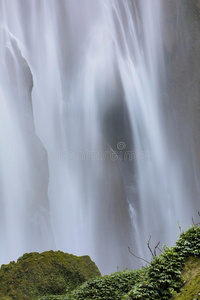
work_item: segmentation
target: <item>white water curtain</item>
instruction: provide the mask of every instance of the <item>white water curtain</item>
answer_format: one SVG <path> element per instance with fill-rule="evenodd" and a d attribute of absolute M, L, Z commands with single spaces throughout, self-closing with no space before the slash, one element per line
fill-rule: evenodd
<path fill-rule="evenodd" d="M 170 145 L 169 150 L 166 124 L 169 120 L 162 121 L 163 88 L 165 80 L 165 65 L 162 38 L 162 1 L 156 0 L 26 0 L 0 0 L 1 29 L 0 34 L 0 172 L 1 199 L 0 204 L 0 262 L 4 263 L 17 258 L 25 252 L 57 249 L 78 255 L 89 254 L 103 273 L 113 272 L 118 269 L 137 267 L 141 264 L 128 253 L 129 245 L 138 255 L 148 258 L 147 240 L 151 234 L 154 240 L 172 244 L 177 238 L 176 224 L 178 220 L 187 226 L 196 205 L 190 200 L 190 191 L 185 184 L 184 170 L 174 145 Z"/>

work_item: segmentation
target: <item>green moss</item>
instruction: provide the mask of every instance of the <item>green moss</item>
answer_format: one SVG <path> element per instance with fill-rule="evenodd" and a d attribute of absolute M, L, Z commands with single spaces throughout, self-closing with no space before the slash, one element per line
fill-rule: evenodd
<path fill-rule="evenodd" d="M 184 284 L 183 290 L 172 299 L 177 300 L 187 300 L 200 299 L 200 258 L 196 258 L 192 257 L 188 259 L 182 272 L 182 277 Z"/>
<path fill-rule="evenodd" d="M 2 265 L 0 272 L 0 299 L 4 299 L 2 298 L 8 295 L 11 299 L 24 300 L 34 299 L 38 296 L 47 295 L 61 295 L 76 288 L 77 286 L 90 279 L 100 275 L 100 273 L 98 269 L 88 256 L 78 257 L 64 253 L 60 251 L 55 252 L 53 251 L 49 251 L 41 254 L 37 253 L 24 254 L 21 258 L 18 259 L 17 263 L 13 262 L 7 265 Z"/>

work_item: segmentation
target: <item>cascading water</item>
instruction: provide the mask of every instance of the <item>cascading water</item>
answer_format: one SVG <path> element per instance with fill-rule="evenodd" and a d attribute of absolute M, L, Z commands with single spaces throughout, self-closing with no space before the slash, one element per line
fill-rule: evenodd
<path fill-rule="evenodd" d="M 89 254 L 105 274 L 118 269 L 136 267 L 141 264 L 128 253 L 128 245 L 137 254 L 145 258 L 149 256 L 145 243 L 151 234 L 154 242 L 173 243 L 177 236 L 177 220 L 184 226 L 188 226 L 196 207 L 191 187 L 186 182 L 185 170 L 178 143 L 173 143 L 169 131 L 171 120 L 163 111 L 165 93 L 169 93 L 166 89 L 165 61 L 162 39 L 162 1 L 156 0 L 83 0 L 45 0 L 41 1 L 21 0 L 0 0 L 1 24 L 0 38 L 1 64 L 0 74 L 1 128 L 0 136 L 1 142 L 0 152 L 1 166 L 0 176 L 1 190 L 1 202 L 0 259 L 2 263 L 7 262 L 28 251 L 42 251 L 48 249 L 58 249 L 78 255 Z M 192 168 L 192 182 L 196 173 Z M 33 107 L 32 117 L 31 100 Z"/>
<path fill-rule="evenodd" d="M 0 104 L 1 102 L 0 119 L 1 128 L 0 135 L 0 141 L 1 145 L 0 149 L 1 179 L 1 228 L 0 232 L 1 250 L 1 262 L 5 262 L 9 259 L 15 258 L 20 255 L 25 251 L 40 251 L 45 247 L 50 249 L 54 247 L 54 243 L 52 233 L 48 230 L 51 226 L 48 210 L 47 192 L 48 178 L 48 169 L 46 152 L 35 132 L 33 121 L 31 101 L 32 77 L 29 66 L 21 54 L 16 41 L 6 26 L 3 19 L 1 19 L 0 38 Z M 45 244 L 42 242 L 45 235 Z"/>

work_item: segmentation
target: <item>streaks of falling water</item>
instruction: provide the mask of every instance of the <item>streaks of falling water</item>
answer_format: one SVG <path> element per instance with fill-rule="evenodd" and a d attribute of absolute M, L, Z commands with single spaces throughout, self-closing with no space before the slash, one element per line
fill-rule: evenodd
<path fill-rule="evenodd" d="M 48 207 L 47 191 L 48 179 L 48 169 L 46 153 L 38 137 L 36 136 L 33 121 L 31 100 L 32 80 L 32 75 L 29 67 L 22 55 L 15 39 L 6 27 L 1 18 L 0 37 L 0 99 L 1 103 L 0 118 L 0 156 L 1 174 L 0 178 L 1 186 L 1 224 L 0 239 L 1 243 L 0 258 L 1 264 L 17 258 L 23 253 L 29 251 L 40 251 L 45 248 L 51 249 L 54 245 L 53 238 L 49 228 L 51 228 Z M 45 245 L 42 243 L 45 235 Z"/>
<path fill-rule="evenodd" d="M 33 146 L 36 136 L 33 129 L 31 136 L 23 133 L 29 121 L 25 118 L 21 127 L 15 126 L 20 113 L 17 109 L 14 116 L 10 113 L 15 108 L 15 98 L 1 94 L 5 118 L 1 118 L 2 125 L 17 145 L 12 168 L 6 159 L 2 162 L 1 179 L 0 184 L 4 186 L 1 204 L 3 216 L 8 225 L 1 234 L 7 236 L 7 246 L 11 247 L 9 243 L 12 220 L 18 225 L 17 247 L 13 241 L 12 247 L 17 253 L 9 255 L 9 260 L 22 252 L 34 250 L 33 243 L 22 233 L 32 208 L 27 205 L 23 185 L 29 186 L 33 193 L 32 202 L 36 202 L 42 197 L 45 203 L 42 207 L 48 206 L 46 186 L 48 181 L 48 167 L 49 167 L 49 186 L 48 191 L 51 220 L 57 248 L 75 254 L 89 254 L 95 261 L 103 273 L 115 271 L 117 267 L 123 268 L 138 266 L 138 262 L 128 255 L 128 246 L 134 247 L 135 251 L 147 258 L 145 243 L 151 233 L 156 239 L 168 242 L 176 240 L 176 233 L 172 232 L 178 218 L 187 225 L 186 216 L 182 206 L 192 211 L 194 205 L 188 203 L 186 199 L 191 194 L 185 190 L 180 160 L 178 156 L 170 157 L 167 145 L 168 140 L 161 117 L 162 96 L 161 85 L 165 78 L 161 28 L 161 1 L 140 0 L 103 0 L 65 1 L 45 0 L 41 1 L 21 0 L 1 0 L 1 11 L 4 16 L 4 22 L 14 37 L 26 60 L 16 60 L 16 88 L 24 92 L 22 68 L 28 63 L 33 74 L 34 87 L 32 92 L 34 121 L 36 131 L 48 153 L 48 165 L 38 146 L 33 152 L 23 155 L 27 138 Z M 43 173 L 41 188 L 36 194 L 37 184 L 32 186 L 36 179 L 32 177 L 25 177 L 18 164 L 28 166 L 36 159 L 32 170 Z M 16 171 L 13 181 L 18 190 L 18 196 L 12 194 L 7 201 L 6 194 L 10 189 L 10 182 L 6 174 L 5 169 Z M 119 149 L 119 141 L 128 152 L 134 154 L 134 159 L 122 159 L 126 151 L 121 151 L 117 162 L 113 153 Z M 38 241 L 40 251 L 50 247 L 48 235 L 52 234 L 50 221 L 44 238 L 44 246 Z M 1 158 L 8 157 L 6 150 L 6 141 L 2 137 Z M 6 205 L 16 205 L 16 215 L 11 214 Z M 7 91 L 14 84 L 10 77 L 6 81 Z M 30 98 L 22 103 L 21 109 L 30 104 Z M 4 68 L 9 69 L 13 67 L 4 59 Z M 42 218 L 39 207 L 35 207 L 35 212 Z M 5 108 L 10 100 L 10 109 Z M 2 39 L 2 45 L 7 46 Z"/>

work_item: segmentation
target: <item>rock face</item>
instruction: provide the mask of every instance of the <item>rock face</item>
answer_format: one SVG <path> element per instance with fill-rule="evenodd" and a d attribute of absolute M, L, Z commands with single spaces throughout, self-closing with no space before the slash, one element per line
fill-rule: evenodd
<path fill-rule="evenodd" d="M 181 120 L 189 123 L 192 130 L 190 133 L 195 146 L 195 154 L 198 159 L 199 164 L 200 162 L 200 133 L 199 129 L 200 123 L 200 48 L 200 2 L 195 0 L 192 1 L 171 0 L 167 1 L 163 1 L 164 9 L 163 37 L 164 41 L 166 59 L 168 60 L 167 74 L 170 81 L 170 96 L 174 104 L 174 110 Z"/>
<path fill-rule="evenodd" d="M 198 184 L 200 176 L 199 174 L 200 160 L 200 72 L 200 4 L 199 0 L 184 1 L 180 0 L 162 0 L 163 10 L 163 40 L 166 64 L 166 74 L 168 85 L 166 92 L 166 102 L 171 104 L 168 107 L 168 113 L 174 125 L 169 128 L 172 140 L 178 145 L 177 149 L 183 159 L 182 160 L 184 168 L 188 173 L 186 182 L 193 190 L 193 198 L 198 198 L 199 189 Z"/>
<path fill-rule="evenodd" d="M 39 296 L 54 294 L 55 295 L 60 294 L 60 295 L 72 290 L 85 281 L 100 275 L 100 273 L 94 262 L 92 262 L 89 256 L 76 257 L 76 256 L 64 253 L 60 251 L 55 252 L 53 251 L 48 251 L 40 254 L 36 252 L 28 254 L 24 254 L 16 263 L 12 262 L 7 265 L 2 265 L 0 272 L 0 299 L 5 299 L 2 297 L 11 297 L 11 299 L 16 299 L 20 300 L 29 299 L 34 299 Z"/>

